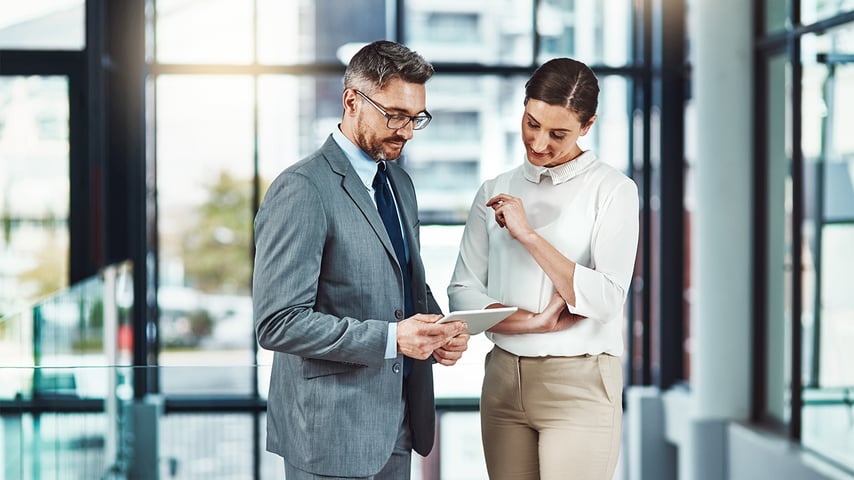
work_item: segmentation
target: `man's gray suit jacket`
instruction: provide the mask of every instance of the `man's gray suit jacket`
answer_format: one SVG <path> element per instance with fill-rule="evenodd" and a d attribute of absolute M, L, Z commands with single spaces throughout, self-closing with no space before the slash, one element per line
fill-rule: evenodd
<path fill-rule="evenodd" d="M 267 423 L 267 449 L 284 457 L 291 465 L 316 474 L 335 476 L 370 476 L 379 471 L 390 457 L 404 413 L 402 395 L 406 394 L 414 450 L 424 456 L 432 449 L 435 420 L 432 369 L 429 361 L 416 361 L 404 385 L 402 356 L 384 360 L 389 323 L 404 319 L 403 279 L 391 243 L 368 190 L 331 136 L 318 151 L 283 171 L 272 183 L 255 218 L 256 248 L 253 287 L 253 302 L 257 339 L 263 348 L 275 351 L 269 389 Z M 428 288 L 421 259 L 416 195 L 410 177 L 395 162 L 388 162 L 388 171 L 409 247 L 413 302 L 417 313 L 442 313 Z"/>

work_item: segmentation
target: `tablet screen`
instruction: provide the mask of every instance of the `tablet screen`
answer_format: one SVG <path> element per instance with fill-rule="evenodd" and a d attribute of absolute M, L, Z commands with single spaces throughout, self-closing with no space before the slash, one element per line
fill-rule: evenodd
<path fill-rule="evenodd" d="M 472 334 L 476 334 L 485 331 L 506 318 L 519 309 L 516 307 L 504 307 L 500 308 L 477 310 L 469 310 L 450 312 L 436 323 L 444 323 L 454 321 L 463 321 L 467 323 L 468 327 L 467 333 Z"/>

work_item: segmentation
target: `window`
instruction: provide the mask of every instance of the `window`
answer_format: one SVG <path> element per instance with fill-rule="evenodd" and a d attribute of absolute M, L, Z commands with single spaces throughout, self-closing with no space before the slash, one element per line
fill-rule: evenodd
<path fill-rule="evenodd" d="M 529 65 L 532 59 L 533 37 L 531 29 L 533 8 L 531 0 L 521 1 L 508 0 L 467 2 L 414 0 L 406 2 L 404 12 L 406 44 L 433 62 L 470 63 L 486 65 Z"/>
<path fill-rule="evenodd" d="M 802 382 L 803 386 L 802 436 L 803 444 L 854 469 L 854 449 L 850 425 L 850 403 L 854 388 L 854 375 L 849 366 L 854 364 L 854 354 L 849 347 L 854 340 L 854 300 L 845 286 L 848 273 L 854 268 L 854 171 L 854 140 L 848 132 L 854 119 L 850 107 L 854 102 L 854 58 L 847 54 L 854 52 L 854 27 L 848 26 L 831 30 L 821 35 L 807 35 L 803 40 L 804 59 L 802 101 L 802 130 L 804 218 L 798 227 L 803 237 L 801 278 L 803 293 L 802 309 L 799 315 L 803 338 Z"/>
<path fill-rule="evenodd" d="M 783 424 L 788 423 L 791 415 L 788 391 L 791 387 L 790 379 L 791 351 L 790 346 L 792 314 L 791 309 L 792 262 L 791 247 L 792 198 L 791 179 L 788 175 L 791 168 L 787 146 L 791 144 L 787 126 L 790 85 L 787 60 L 781 56 L 771 57 L 766 67 L 767 84 L 766 91 L 768 134 L 766 149 L 768 188 L 766 201 L 768 206 L 766 225 L 768 236 L 766 255 L 767 268 L 766 327 L 766 360 L 767 365 L 766 404 L 765 408 L 769 417 Z"/>
<path fill-rule="evenodd" d="M 36 0 L 32 1 L 0 0 L 0 49 L 33 50 L 82 50 L 85 45 L 85 0 Z"/>
<path fill-rule="evenodd" d="M 0 78 L 0 201 L 0 221 L 3 227 L 0 238 L 0 312 L 17 312 L 31 301 L 68 286 L 69 243 L 68 225 L 70 192 L 69 177 L 69 129 L 68 78 L 56 76 L 10 76 Z"/>
<path fill-rule="evenodd" d="M 630 63 L 630 46 L 632 42 L 631 14 L 632 10 L 632 2 L 625 0 L 610 0 L 595 2 L 590 2 L 571 0 L 545 0 L 540 2 L 537 20 L 537 30 L 541 37 L 542 47 L 538 60 L 538 64 L 556 56 L 569 56 L 580 59 L 589 64 L 601 64 L 613 66 L 620 66 Z"/>
<path fill-rule="evenodd" d="M 184 0 L 156 0 L 156 53 L 158 62 L 169 63 L 210 63 L 221 64 L 236 63 L 248 64 L 253 60 L 252 3 L 238 0 L 218 0 L 203 2 L 188 2 Z M 228 34 L 222 35 L 225 30 Z"/>
<path fill-rule="evenodd" d="M 427 86 L 427 107 L 435 119 L 407 145 L 401 162 L 411 175 L 419 195 L 422 253 L 430 286 L 441 307 L 447 312 L 446 289 L 455 263 L 464 222 L 476 191 L 482 182 L 523 162 L 520 132 L 525 83 L 537 58 L 579 54 L 589 65 L 607 59 L 626 71 L 601 76 L 599 123 L 581 143 L 617 168 L 627 172 L 631 124 L 628 120 L 632 73 L 627 66 L 627 37 L 602 35 L 609 23 L 629 24 L 631 1 L 612 0 L 624 17 L 604 16 L 601 9 L 572 12 L 569 6 L 553 2 L 539 17 L 552 13 L 560 20 L 559 30 L 542 32 L 545 48 L 538 55 L 533 51 L 535 28 L 533 3 L 504 0 L 497 2 L 405 1 L 400 12 L 384 0 L 353 0 L 345 10 L 334 0 L 281 2 L 273 0 L 250 2 L 222 0 L 207 2 L 156 0 L 149 84 L 154 129 L 147 131 L 156 167 L 159 336 L 160 390 L 168 396 L 188 394 L 266 397 L 273 354 L 255 344 L 250 292 L 253 215 L 271 182 L 282 170 L 317 149 L 341 120 L 342 73 L 351 55 L 364 44 L 402 30 L 404 42 L 438 67 Z M 473 338 L 465 358 L 455 368 L 435 367 L 436 393 L 439 401 L 474 400 L 479 396 L 484 354 L 493 346 L 483 335 Z M 459 427 L 466 438 L 477 438 L 476 415 L 458 412 L 438 421 L 450 430 Z M 479 467 L 479 449 L 463 461 Z M 442 71 L 449 65 L 462 66 L 461 72 Z M 579 44 L 590 50 L 566 47 Z M 456 468 L 449 462 L 441 470 Z"/>
<path fill-rule="evenodd" d="M 163 75 L 157 78 L 158 224 L 160 273 L 158 297 L 160 311 L 161 365 L 173 367 L 163 370 L 161 388 L 168 393 L 251 393 L 251 375 L 234 375 L 235 382 L 222 384 L 221 373 L 212 368 L 199 371 L 193 376 L 198 380 L 206 371 L 211 377 L 211 385 L 188 384 L 183 367 L 189 365 L 245 365 L 250 362 L 253 339 L 250 290 L 251 268 L 253 181 L 253 80 L 247 76 L 197 76 Z M 198 353 L 188 356 L 188 349 Z"/>
<path fill-rule="evenodd" d="M 837 0 L 833 1 L 819 0 L 803 0 L 800 2 L 801 12 L 801 23 L 808 24 L 823 20 L 838 14 L 850 12 L 854 9 L 854 1 L 850 0 Z"/>

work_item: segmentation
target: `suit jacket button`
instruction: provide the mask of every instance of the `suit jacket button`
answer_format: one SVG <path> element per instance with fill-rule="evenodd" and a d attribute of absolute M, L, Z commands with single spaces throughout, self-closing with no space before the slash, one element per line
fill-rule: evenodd
<path fill-rule="evenodd" d="M 398 320 L 402 320 L 404 317 L 404 313 L 402 310 L 398 309 L 394 311 L 394 314 L 396 319 Z"/>
<path fill-rule="evenodd" d="M 394 363 L 392 367 L 392 369 L 395 374 L 400 373 L 401 369 L 400 363 Z"/>

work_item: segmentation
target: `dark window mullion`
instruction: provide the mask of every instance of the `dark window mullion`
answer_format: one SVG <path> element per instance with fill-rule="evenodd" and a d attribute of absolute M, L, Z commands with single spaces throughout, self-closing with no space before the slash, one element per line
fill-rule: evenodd
<path fill-rule="evenodd" d="M 802 224 L 804 220 L 804 179 L 803 172 L 804 164 L 801 146 L 802 134 L 802 74 L 800 37 L 792 36 L 789 41 L 789 53 L 792 72 L 791 99 L 792 121 L 791 144 L 792 212 L 791 228 L 792 244 L 792 270 L 791 309 L 792 314 L 791 325 L 791 363 L 790 367 L 791 385 L 791 418 L 789 426 L 789 434 L 791 439 L 799 442 L 801 438 L 801 425 L 803 400 L 802 395 L 802 344 L 803 332 L 801 319 L 803 303 L 803 262 L 802 249 L 803 245 Z M 794 0 L 793 4 L 800 3 Z"/>
<path fill-rule="evenodd" d="M 770 132 L 768 126 L 768 100 L 766 94 L 770 56 L 761 55 L 757 48 L 753 60 L 754 70 L 753 85 L 754 137 L 753 152 L 754 156 L 753 169 L 753 207 L 752 256 L 753 260 L 752 283 L 753 296 L 752 313 L 753 318 L 751 364 L 751 421 L 759 421 L 767 416 L 767 361 L 766 357 L 768 328 L 768 277 L 767 273 L 768 263 L 766 254 L 768 242 L 768 144 Z M 767 0 L 754 2 L 754 41 L 757 46 L 765 31 L 765 13 Z"/>

